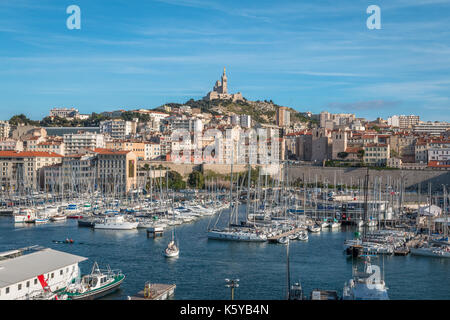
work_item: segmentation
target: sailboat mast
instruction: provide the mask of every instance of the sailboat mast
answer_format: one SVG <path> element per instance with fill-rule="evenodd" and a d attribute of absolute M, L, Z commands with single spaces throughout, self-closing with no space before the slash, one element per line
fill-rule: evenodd
<path fill-rule="evenodd" d="M 364 215 L 363 219 L 364 223 L 363 234 L 363 238 L 365 238 L 367 233 L 367 223 L 368 199 L 368 195 L 369 189 L 368 191 L 369 183 L 369 168 L 367 168 L 367 171 L 364 182 Z"/>

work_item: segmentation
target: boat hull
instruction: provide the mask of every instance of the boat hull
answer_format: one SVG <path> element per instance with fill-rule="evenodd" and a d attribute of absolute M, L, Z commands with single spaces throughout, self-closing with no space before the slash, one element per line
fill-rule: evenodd
<path fill-rule="evenodd" d="M 70 295 L 69 298 L 71 300 L 94 300 L 110 294 L 116 291 L 120 288 L 121 283 L 124 281 L 125 277 L 124 275 L 122 278 L 114 282 L 109 285 L 91 292 L 87 292 L 83 294 L 75 295 Z"/>

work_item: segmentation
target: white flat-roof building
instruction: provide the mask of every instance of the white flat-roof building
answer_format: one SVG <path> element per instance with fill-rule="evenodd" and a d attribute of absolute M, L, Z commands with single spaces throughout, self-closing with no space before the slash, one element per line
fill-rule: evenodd
<path fill-rule="evenodd" d="M 19 250 L 12 252 L 11 258 L 7 258 L 7 254 L 0 254 L 0 300 L 24 300 L 28 299 L 35 294 L 43 291 L 43 287 L 47 283 L 49 290 L 54 291 L 65 288 L 71 281 L 79 276 L 79 270 L 78 263 L 87 260 L 87 258 L 47 248 L 26 254 L 20 254 L 24 251 Z M 21 255 L 14 257 L 17 254 Z"/>

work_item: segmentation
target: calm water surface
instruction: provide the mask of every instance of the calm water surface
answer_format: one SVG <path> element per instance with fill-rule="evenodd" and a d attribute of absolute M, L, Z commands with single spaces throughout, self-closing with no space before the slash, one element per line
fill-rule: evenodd
<path fill-rule="evenodd" d="M 224 278 L 240 278 L 240 286 L 235 293 L 236 299 L 284 299 L 286 295 L 286 247 L 278 244 L 260 243 L 244 243 L 208 240 L 206 234 L 208 225 L 215 222 L 216 217 L 208 217 L 191 224 L 183 225 L 176 228 L 176 236 L 179 240 L 180 256 L 176 259 L 166 259 L 162 253 L 170 239 L 172 233 L 166 232 L 164 237 L 155 239 L 147 238 L 145 229 L 132 231 L 95 230 L 88 228 L 79 228 L 76 221 L 71 221 L 41 225 L 16 225 L 11 218 L 0 218 L 0 252 L 32 245 L 43 246 L 90 258 L 80 264 L 82 273 L 89 273 L 94 261 L 98 262 L 103 269 L 108 263 L 112 269 L 120 269 L 127 277 L 120 291 L 107 297 L 109 299 L 123 299 L 143 289 L 144 283 L 148 281 L 159 283 L 173 283 L 177 285 L 175 299 L 230 299 L 230 290 L 224 287 Z M 291 276 L 292 282 L 300 280 L 307 295 L 314 288 L 337 290 L 341 296 L 344 283 L 351 278 L 352 262 L 343 252 L 343 242 L 353 236 L 353 229 L 337 231 L 323 231 L 318 234 L 310 234 L 308 242 L 291 242 L 290 248 Z M 411 256 L 407 257 L 393 256 L 377 259 L 377 264 L 384 265 L 385 282 L 389 288 L 388 292 L 391 299 L 450 299 L 450 260 Z M 71 245 L 65 244 L 55 244 L 51 240 L 63 240 L 67 238 L 73 238 L 77 243 Z M 219 226 L 228 219 L 227 214 L 223 213 L 219 222 Z"/>

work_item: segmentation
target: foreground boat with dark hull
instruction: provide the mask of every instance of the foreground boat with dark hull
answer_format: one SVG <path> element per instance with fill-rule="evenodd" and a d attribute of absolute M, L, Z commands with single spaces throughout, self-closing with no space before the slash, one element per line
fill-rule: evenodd
<path fill-rule="evenodd" d="M 80 282 L 74 283 L 68 286 L 62 294 L 67 296 L 67 300 L 94 300 L 110 294 L 118 290 L 125 277 L 126 276 L 119 271 L 115 273 L 108 268 L 107 272 L 102 272 L 98 267 L 97 263 L 95 263 L 91 274 L 83 276 Z"/>

